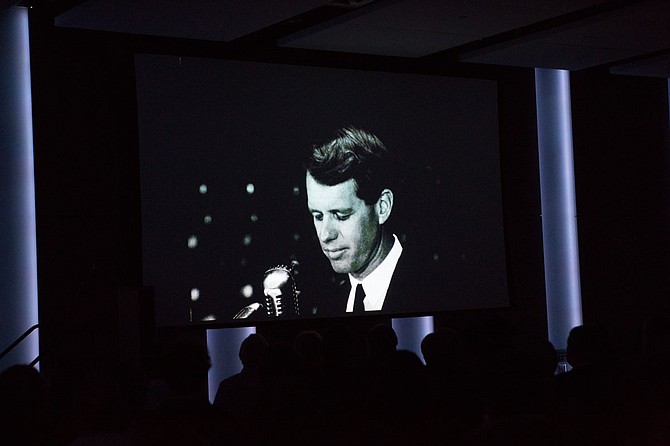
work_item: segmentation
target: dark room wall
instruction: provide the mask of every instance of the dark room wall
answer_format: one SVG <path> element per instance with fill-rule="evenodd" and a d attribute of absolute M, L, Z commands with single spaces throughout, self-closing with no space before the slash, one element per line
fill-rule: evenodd
<path fill-rule="evenodd" d="M 56 32 L 47 19 L 33 14 L 31 23 L 32 74 L 34 97 L 36 195 L 38 252 L 38 274 L 42 367 L 47 372 L 57 370 L 67 374 L 67 365 L 89 367 L 118 360 L 118 293 L 121 288 L 141 285 L 137 145 L 133 61 L 132 55 L 119 48 L 113 39 L 84 38 L 76 33 Z"/>
<path fill-rule="evenodd" d="M 585 322 L 602 324 L 608 327 L 616 345 L 625 350 L 635 350 L 644 320 L 651 316 L 667 316 L 670 309 L 668 298 L 670 291 L 670 208 L 670 148 L 668 142 L 668 80 L 637 77 L 616 76 L 595 71 L 573 74 L 572 82 L 573 132 L 583 311 Z"/>

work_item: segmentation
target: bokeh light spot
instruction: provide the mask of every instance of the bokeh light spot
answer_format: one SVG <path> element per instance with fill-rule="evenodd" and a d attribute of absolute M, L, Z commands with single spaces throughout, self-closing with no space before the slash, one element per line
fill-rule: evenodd
<path fill-rule="evenodd" d="M 192 288 L 190 294 L 191 300 L 195 302 L 196 301 L 200 298 L 200 290 L 197 288 Z"/>
<path fill-rule="evenodd" d="M 244 286 L 243 286 L 240 291 L 243 296 L 243 297 L 247 298 L 247 299 L 252 297 L 254 292 L 252 285 L 248 284 Z"/>

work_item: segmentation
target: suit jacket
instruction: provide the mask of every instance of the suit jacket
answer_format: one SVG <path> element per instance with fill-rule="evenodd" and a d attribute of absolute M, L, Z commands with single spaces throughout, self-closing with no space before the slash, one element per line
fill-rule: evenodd
<path fill-rule="evenodd" d="M 426 262 L 414 257 L 413 252 L 403 245 L 403 252 L 399 259 L 393 274 L 381 311 L 367 311 L 366 315 L 392 314 L 397 315 L 429 312 L 435 309 L 435 302 L 428 290 L 434 286 L 430 272 L 425 266 Z M 355 313 L 346 313 L 346 306 L 351 288 L 351 284 L 347 275 L 341 275 L 336 288 L 330 297 L 325 296 L 318 304 L 316 316 L 327 317 L 350 315 Z"/>

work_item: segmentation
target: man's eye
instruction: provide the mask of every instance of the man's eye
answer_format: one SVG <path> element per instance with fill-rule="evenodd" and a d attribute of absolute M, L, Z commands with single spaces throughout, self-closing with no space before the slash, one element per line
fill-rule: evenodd
<path fill-rule="evenodd" d="M 323 215 L 321 214 L 313 214 L 313 217 L 315 221 L 322 221 L 323 219 Z"/>
<path fill-rule="evenodd" d="M 336 216 L 337 220 L 341 221 L 345 221 L 346 220 L 351 216 L 349 215 L 343 215 L 337 214 Z"/>

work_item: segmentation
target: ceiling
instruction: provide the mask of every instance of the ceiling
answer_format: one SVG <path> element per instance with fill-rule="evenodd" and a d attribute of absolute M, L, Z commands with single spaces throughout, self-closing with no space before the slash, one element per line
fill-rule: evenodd
<path fill-rule="evenodd" d="M 334 53 L 386 56 L 442 63 L 474 64 L 565 69 L 575 71 L 596 67 L 609 69 L 610 73 L 670 78 L 670 0 L 658 0 L 359 0 L 101 0 L 73 1 L 65 1 L 54 18 L 55 26 L 220 43 L 226 45 L 244 44 L 277 49 L 296 49 Z"/>

